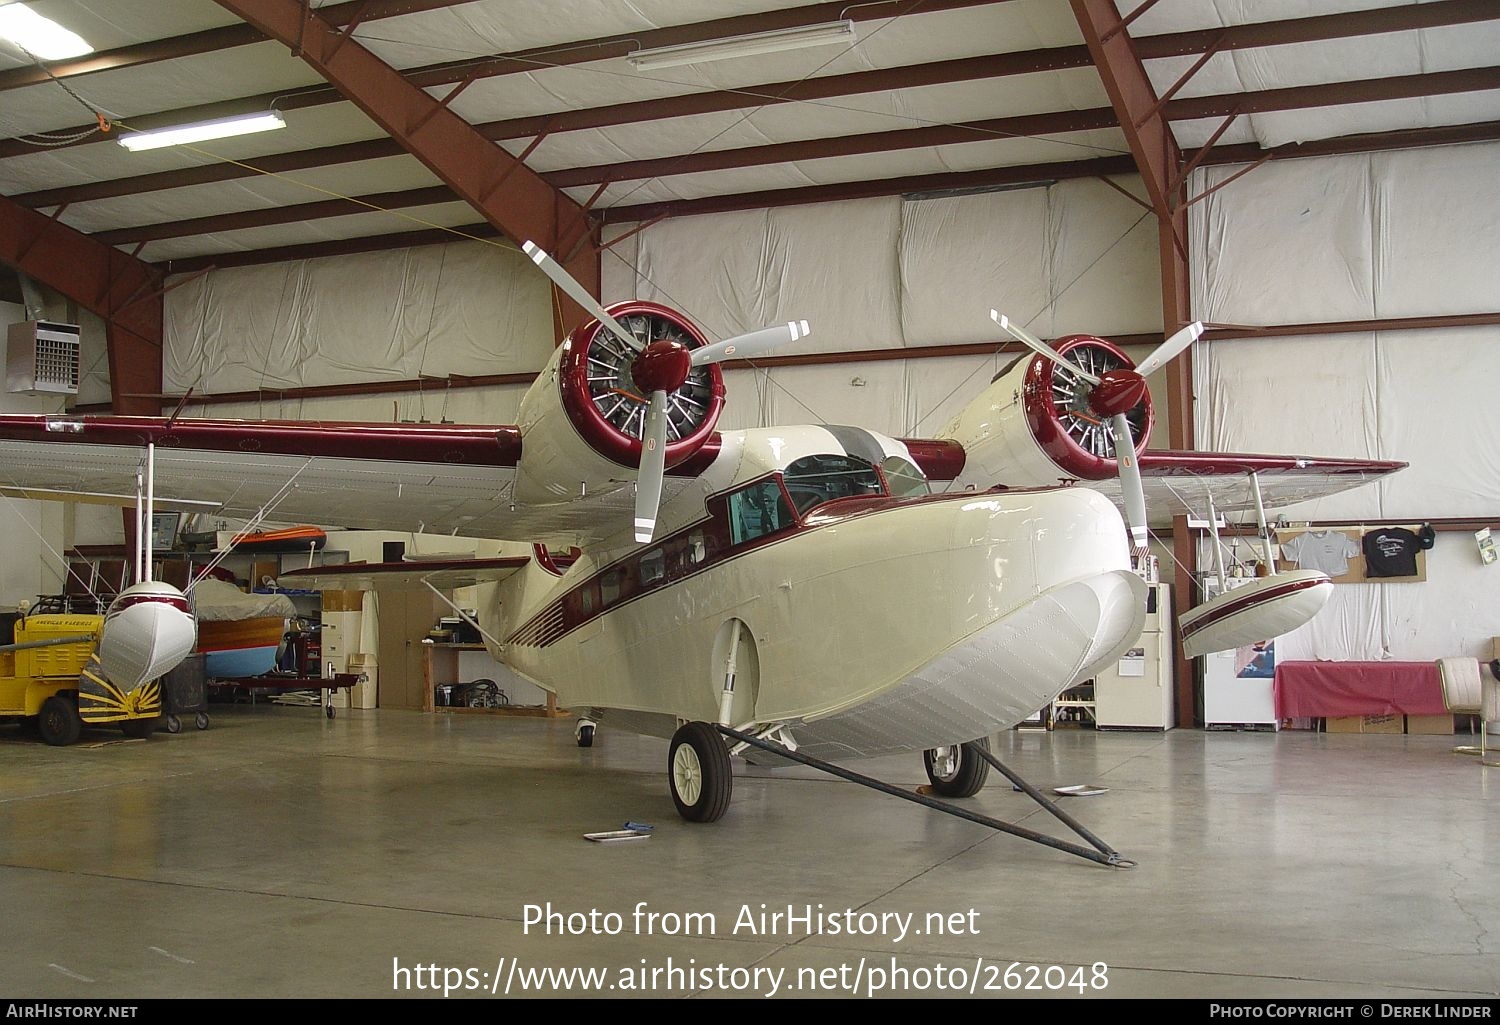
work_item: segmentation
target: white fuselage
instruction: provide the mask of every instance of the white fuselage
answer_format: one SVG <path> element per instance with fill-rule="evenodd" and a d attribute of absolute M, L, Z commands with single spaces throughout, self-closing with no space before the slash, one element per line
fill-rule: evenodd
<path fill-rule="evenodd" d="M 560 579 L 535 565 L 490 590 L 480 613 L 489 632 L 507 641 L 492 653 L 558 695 L 569 708 L 594 710 L 630 728 L 669 734 L 679 719 L 718 720 L 731 635 L 740 628 L 730 725 L 791 723 L 802 749 L 837 758 L 919 749 L 974 739 L 1018 722 L 1136 641 L 1144 612 L 1143 584 L 1131 570 L 1122 518 L 1106 498 L 1083 487 L 966 493 L 903 499 L 848 499 L 815 508 L 791 528 L 740 548 L 731 545 L 706 558 L 673 561 L 674 543 L 711 524 L 716 497 L 779 470 L 804 454 L 844 451 L 822 427 L 726 432 L 723 452 L 697 486 L 681 493 L 663 509 L 662 526 L 653 545 L 606 543 L 579 560 Z M 577 596 L 614 572 L 626 577 L 623 600 L 582 613 Z M 658 546 L 675 569 L 632 595 L 632 577 L 657 572 L 648 557 Z M 905 454 L 900 442 L 867 434 L 887 456 Z"/>

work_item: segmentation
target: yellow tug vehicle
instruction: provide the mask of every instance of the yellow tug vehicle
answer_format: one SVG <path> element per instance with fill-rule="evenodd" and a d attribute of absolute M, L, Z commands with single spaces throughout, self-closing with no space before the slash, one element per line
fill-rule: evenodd
<path fill-rule="evenodd" d="M 153 679 L 126 691 L 109 682 L 97 654 L 106 616 L 73 614 L 35 614 L 12 622 L 9 631 L 0 619 L 0 721 L 34 722 L 44 742 L 58 747 L 76 742 L 83 725 L 118 724 L 128 737 L 149 737 L 161 712 L 160 685 Z"/>

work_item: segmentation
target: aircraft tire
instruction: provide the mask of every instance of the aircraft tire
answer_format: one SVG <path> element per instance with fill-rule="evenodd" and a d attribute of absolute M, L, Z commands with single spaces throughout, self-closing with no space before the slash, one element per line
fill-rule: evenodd
<path fill-rule="evenodd" d="M 987 779 L 990 766 L 977 752 L 978 748 L 989 751 L 988 737 L 958 745 L 958 762 L 946 772 L 938 771 L 939 752 L 943 749 L 930 749 L 923 753 L 924 766 L 933 790 L 937 795 L 947 798 L 967 798 L 977 794 Z"/>
<path fill-rule="evenodd" d="M 77 741 L 81 732 L 82 722 L 76 707 L 66 698 L 59 695 L 54 695 L 43 702 L 37 720 L 39 731 L 44 742 L 52 746 L 67 746 Z"/>
<path fill-rule="evenodd" d="M 718 731 L 708 723 L 695 721 L 682 725 L 673 736 L 669 750 L 668 765 L 669 783 L 674 803 L 682 819 L 695 822 L 712 822 L 718 820 L 727 810 L 731 800 L 733 777 L 728 749 Z"/>
<path fill-rule="evenodd" d="M 595 736 L 595 727 L 591 725 L 584 725 L 579 727 L 577 734 L 576 743 L 579 748 L 592 748 Z"/>

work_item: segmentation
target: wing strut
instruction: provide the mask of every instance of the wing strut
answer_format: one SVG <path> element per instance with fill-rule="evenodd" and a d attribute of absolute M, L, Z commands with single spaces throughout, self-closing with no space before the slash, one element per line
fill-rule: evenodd
<path fill-rule="evenodd" d="M 1207 499 L 1209 531 L 1212 539 L 1215 567 L 1218 580 L 1220 594 L 1226 593 L 1228 589 L 1221 541 L 1217 521 L 1218 515 L 1211 488 L 1205 488 Z"/>
<path fill-rule="evenodd" d="M 1264 557 L 1269 575 L 1274 575 L 1277 571 L 1276 567 L 1275 548 L 1268 525 L 1261 488 L 1257 471 L 1252 470 L 1248 474 L 1253 495 L 1259 535 L 1262 544 Z"/>

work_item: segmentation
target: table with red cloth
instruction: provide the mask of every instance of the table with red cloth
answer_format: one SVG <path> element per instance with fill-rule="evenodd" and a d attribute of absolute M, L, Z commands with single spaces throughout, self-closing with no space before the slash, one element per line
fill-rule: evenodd
<path fill-rule="evenodd" d="M 1368 661 L 1291 661 L 1276 663 L 1274 680 L 1274 700 L 1278 718 L 1360 716 L 1398 714 L 1417 715 L 1440 715 L 1446 712 L 1436 662 Z"/>

